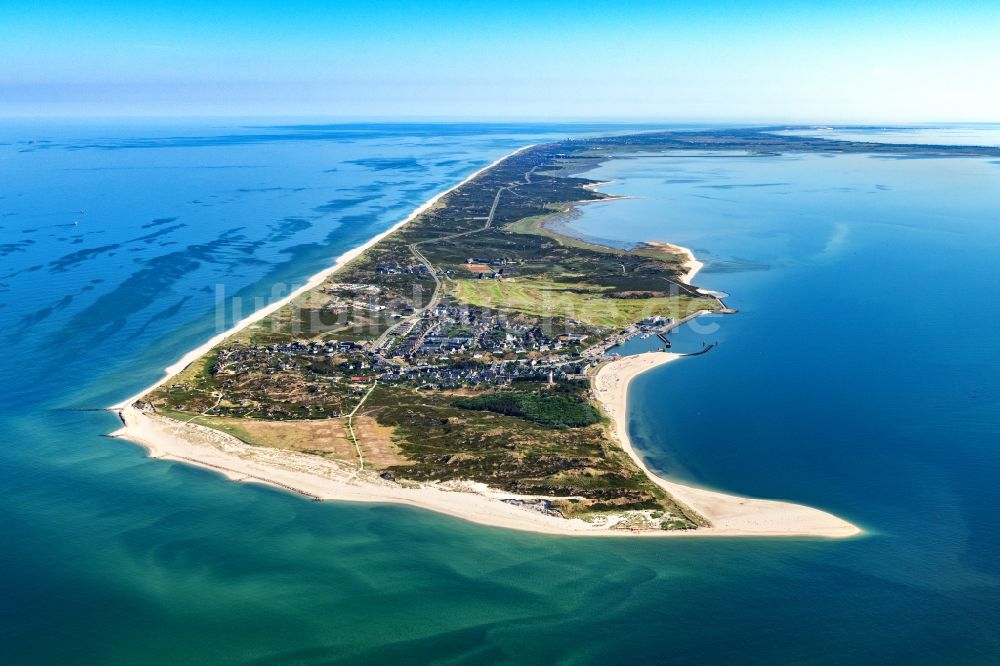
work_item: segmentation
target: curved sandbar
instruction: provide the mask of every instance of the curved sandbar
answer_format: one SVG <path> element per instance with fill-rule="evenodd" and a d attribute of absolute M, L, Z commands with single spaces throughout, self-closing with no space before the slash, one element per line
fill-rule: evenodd
<path fill-rule="evenodd" d="M 627 395 L 630 382 L 637 375 L 680 358 L 679 354 L 663 352 L 649 352 L 617 359 L 602 366 L 594 378 L 595 394 L 614 424 L 614 433 L 622 447 L 645 472 L 650 479 L 678 500 L 710 521 L 713 526 L 694 530 L 698 534 L 745 536 L 782 536 L 801 535 L 831 537 L 846 537 L 859 534 L 861 530 L 852 524 L 824 511 L 801 505 L 779 501 L 745 498 L 697 488 L 662 479 L 652 472 L 632 446 L 628 432 Z"/>
<path fill-rule="evenodd" d="M 704 267 L 704 263 L 698 260 L 691 249 L 678 245 L 661 241 L 647 241 L 643 245 L 650 247 L 666 250 L 670 252 L 684 256 L 685 260 L 683 265 L 686 270 L 685 274 L 679 280 L 684 284 L 691 285 L 694 278 Z"/>

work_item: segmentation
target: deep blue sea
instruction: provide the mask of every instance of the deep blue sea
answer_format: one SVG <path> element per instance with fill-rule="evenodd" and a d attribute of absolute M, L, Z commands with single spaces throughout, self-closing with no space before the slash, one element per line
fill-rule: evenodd
<path fill-rule="evenodd" d="M 604 164 L 587 176 L 614 181 L 603 189 L 632 198 L 584 206 L 573 233 L 620 243 L 659 239 L 689 246 L 708 264 L 695 282 L 726 293 L 736 315 L 702 319 L 674 334 L 675 349 L 719 343 L 710 353 L 672 363 L 635 380 L 630 429 L 651 464 L 668 476 L 707 487 L 816 505 L 861 525 L 867 533 L 858 539 L 573 539 L 508 532 L 400 506 L 316 503 L 266 487 L 232 484 L 207 471 L 147 458 L 141 448 L 101 436 L 117 427 L 116 417 L 98 409 L 138 391 L 227 321 L 287 292 L 345 251 L 395 223 L 421 202 L 517 146 L 563 136 L 624 131 L 621 127 L 537 125 L 311 125 L 180 121 L 71 124 L 12 122 L 0 125 L 0 320 L 6 358 L 0 370 L 0 661 L 6 664 L 348 663 L 1000 663 L 1000 351 L 995 343 L 1000 321 L 1000 159 L 903 159 L 863 156 L 637 156 Z"/>

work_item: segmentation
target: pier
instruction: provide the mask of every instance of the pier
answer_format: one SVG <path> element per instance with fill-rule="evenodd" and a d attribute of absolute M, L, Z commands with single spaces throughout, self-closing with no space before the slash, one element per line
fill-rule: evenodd
<path fill-rule="evenodd" d="M 702 355 L 708 353 L 712 349 L 718 346 L 718 342 L 714 342 L 713 344 L 707 345 L 700 350 L 695 352 L 687 353 L 681 355 L 686 357 L 690 356 L 695 356 Z"/>

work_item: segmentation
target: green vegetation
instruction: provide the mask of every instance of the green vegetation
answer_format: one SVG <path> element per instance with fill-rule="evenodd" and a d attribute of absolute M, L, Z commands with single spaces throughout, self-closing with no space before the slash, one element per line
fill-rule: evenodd
<path fill-rule="evenodd" d="M 365 410 L 382 425 L 392 428 L 393 437 L 407 463 L 386 468 L 398 478 L 422 481 L 474 480 L 515 494 L 560 498 L 552 502 L 554 509 L 569 517 L 587 517 L 595 514 L 650 510 L 682 522 L 687 529 L 704 522 L 698 515 L 689 513 L 646 477 L 621 449 L 612 444 L 603 423 L 558 428 L 513 415 L 465 409 L 456 404 L 470 397 L 447 392 L 416 391 L 399 387 L 377 388 L 368 400 Z M 557 399 L 581 403 L 587 384 L 568 384 L 558 388 Z M 538 391 L 518 389 L 529 395 Z"/>
<path fill-rule="evenodd" d="M 288 449 L 350 462 L 355 435 L 372 468 L 389 472 L 400 482 L 472 480 L 522 496 L 542 498 L 564 516 L 591 519 L 602 514 L 629 512 L 627 527 L 685 529 L 704 522 L 679 505 L 649 479 L 611 439 L 599 411 L 589 401 L 584 371 L 599 360 L 609 336 L 651 316 L 680 319 L 696 311 L 721 309 L 722 303 L 681 282 L 683 257 L 661 248 L 643 247 L 628 250 L 570 238 L 545 226 L 545 221 L 572 209 L 573 203 L 606 198 L 570 172 L 591 166 L 608 148 L 599 142 L 561 142 L 534 147 L 511 157 L 446 196 L 418 218 L 375 245 L 299 299 L 218 346 L 148 397 L 159 412 L 226 432 L 254 445 Z M 354 436 L 346 432 L 344 415 L 354 413 Z M 376 381 L 376 387 L 355 414 L 354 410 Z"/>
<path fill-rule="evenodd" d="M 349 461 L 356 460 L 355 435 L 368 467 L 388 472 L 403 485 L 427 481 L 472 480 L 528 498 L 524 503 L 597 522 L 606 514 L 626 515 L 620 524 L 625 529 L 688 529 L 705 523 L 654 484 L 615 443 L 589 397 L 584 371 L 600 362 L 623 329 L 654 315 L 678 320 L 697 311 L 722 309 L 722 302 L 682 282 L 684 256 L 662 243 L 623 250 L 567 236 L 545 224 L 572 212 L 574 203 L 605 199 L 579 174 L 616 155 L 661 151 L 737 150 L 752 154 L 772 154 L 776 151 L 970 155 L 997 154 L 996 148 L 892 146 L 778 135 L 756 130 L 725 129 L 700 132 L 666 132 L 560 141 L 518 152 L 452 192 L 407 225 L 375 245 L 298 300 L 222 343 L 146 398 L 165 416 L 208 426 L 251 443 Z M 352 414 L 352 434 L 346 430 L 346 414 Z"/>
<path fill-rule="evenodd" d="M 503 228 L 510 233 L 534 235 L 550 238 L 562 246 L 581 249 L 603 253 L 616 252 L 624 255 L 626 252 L 562 234 L 552 228 L 552 223 L 562 217 L 565 213 L 555 210 L 551 210 L 547 214 L 529 217 L 508 224 Z"/>
<path fill-rule="evenodd" d="M 571 275 L 562 273 L 560 282 L 541 278 L 519 278 L 504 280 L 473 280 L 467 279 L 456 281 L 453 294 L 456 300 L 476 306 L 502 311 L 516 311 L 539 317 L 555 317 L 574 320 L 586 325 L 603 329 L 618 329 L 655 315 L 680 319 L 696 311 L 717 309 L 717 301 L 703 297 L 693 297 L 687 294 L 668 295 L 647 289 L 628 292 L 616 291 L 610 286 L 601 286 L 582 282 L 570 282 Z"/>
<path fill-rule="evenodd" d="M 522 418 L 543 425 L 558 428 L 577 428 L 592 425 L 600 421 L 600 416 L 595 408 L 587 402 L 578 398 L 547 394 L 543 392 L 501 391 L 468 398 L 459 398 L 454 404 L 463 409 L 493 412 Z"/>

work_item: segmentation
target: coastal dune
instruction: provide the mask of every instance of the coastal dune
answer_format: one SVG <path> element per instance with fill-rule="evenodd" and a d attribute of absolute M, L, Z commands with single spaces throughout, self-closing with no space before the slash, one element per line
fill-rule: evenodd
<path fill-rule="evenodd" d="M 536 499 L 495 491 L 482 484 L 459 482 L 401 485 L 381 478 L 373 471 L 359 470 L 357 466 L 313 455 L 249 445 L 225 433 L 201 425 L 173 420 L 131 405 L 118 410 L 124 426 L 109 436 L 137 443 L 146 448 L 152 458 L 176 461 L 214 471 L 233 481 L 263 484 L 297 493 L 315 500 L 401 504 L 422 508 L 486 525 L 541 533 L 569 535 L 601 532 L 584 520 L 568 520 L 519 506 L 510 502 Z M 605 534 L 625 534 L 604 529 Z"/>

